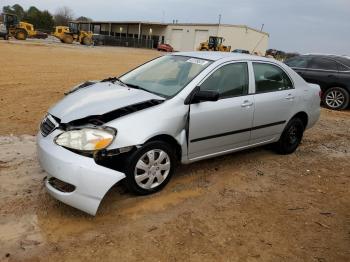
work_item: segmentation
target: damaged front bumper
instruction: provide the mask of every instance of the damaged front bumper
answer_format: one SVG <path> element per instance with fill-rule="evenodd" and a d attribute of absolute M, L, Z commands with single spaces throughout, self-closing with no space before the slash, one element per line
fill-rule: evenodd
<path fill-rule="evenodd" d="M 86 157 L 75 153 L 55 144 L 53 139 L 61 132 L 56 130 L 46 137 L 43 137 L 40 132 L 37 136 L 37 148 L 39 161 L 41 166 L 48 174 L 45 185 L 50 194 L 57 199 L 69 205 L 92 215 L 95 215 L 103 198 L 110 188 L 119 181 L 125 178 L 125 174 L 96 164 L 93 158 Z M 67 183 L 71 189 L 66 191 L 53 185 L 52 180 L 57 180 L 61 183 Z"/>

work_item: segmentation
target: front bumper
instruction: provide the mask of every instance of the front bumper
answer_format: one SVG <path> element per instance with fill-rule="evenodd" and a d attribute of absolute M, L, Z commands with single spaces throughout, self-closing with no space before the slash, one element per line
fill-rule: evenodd
<path fill-rule="evenodd" d="M 48 192 L 57 199 L 69 205 L 95 216 L 101 201 L 110 188 L 125 177 L 124 173 L 119 172 L 96 164 L 93 158 L 86 157 L 72 152 L 54 143 L 54 138 L 61 132 L 57 130 L 44 138 L 39 131 L 37 137 L 37 148 L 39 161 L 41 166 L 48 174 L 45 184 Z M 51 176 L 76 187 L 73 192 L 63 192 L 58 190 L 49 183 Z"/>

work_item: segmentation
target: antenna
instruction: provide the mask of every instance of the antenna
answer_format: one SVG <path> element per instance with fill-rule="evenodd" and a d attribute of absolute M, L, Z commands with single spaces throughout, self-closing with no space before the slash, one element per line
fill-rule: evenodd
<path fill-rule="evenodd" d="M 219 14 L 219 19 L 218 24 L 220 25 L 221 24 L 221 20 L 222 16 L 223 15 Z"/>

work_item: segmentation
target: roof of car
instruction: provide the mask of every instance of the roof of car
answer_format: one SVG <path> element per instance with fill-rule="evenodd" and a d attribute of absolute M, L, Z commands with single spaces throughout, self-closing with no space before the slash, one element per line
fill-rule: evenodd
<path fill-rule="evenodd" d="M 318 54 L 315 53 L 311 54 L 305 54 L 300 56 L 318 57 L 329 58 L 330 58 L 335 60 L 341 63 L 342 63 L 347 66 L 350 67 L 350 57 L 345 55 L 341 55 L 327 54 Z"/>
<path fill-rule="evenodd" d="M 196 51 L 194 52 L 178 52 L 171 54 L 174 55 L 185 56 L 215 61 L 226 58 L 230 58 L 233 60 L 262 60 L 271 61 L 271 59 L 266 58 L 258 56 L 239 53 L 225 52 L 202 51 Z"/>

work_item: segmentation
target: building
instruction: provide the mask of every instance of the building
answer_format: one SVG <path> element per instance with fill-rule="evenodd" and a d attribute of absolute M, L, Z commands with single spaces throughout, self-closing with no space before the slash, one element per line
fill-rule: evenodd
<path fill-rule="evenodd" d="M 238 49 L 242 49 L 261 54 L 265 54 L 268 47 L 269 39 L 269 34 L 249 27 L 244 25 L 214 24 L 179 23 L 172 23 L 174 24 L 165 23 L 138 21 L 94 21 L 92 22 L 77 22 L 82 30 L 90 30 L 95 34 L 108 36 L 121 39 L 130 39 L 119 43 L 130 43 L 130 40 L 135 39 L 139 41 L 149 41 L 147 47 L 156 48 L 158 43 L 167 43 L 174 47 L 175 51 L 190 51 L 197 50 L 200 43 L 208 40 L 209 36 L 219 36 L 225 39 L 224 45 L 231 46 L 231 50 Z"/>

